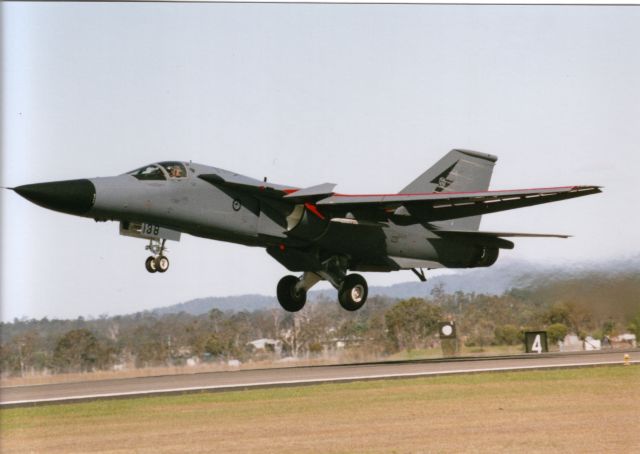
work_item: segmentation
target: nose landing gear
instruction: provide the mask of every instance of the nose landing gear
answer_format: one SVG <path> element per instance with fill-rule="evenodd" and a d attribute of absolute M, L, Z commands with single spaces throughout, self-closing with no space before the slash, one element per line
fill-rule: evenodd
<path fill-rule="evenodd" d="M 154 255 L 147 258 L 145 262 L 145 268 L 150 273 L 158 272 L 163 273 L 167 271 L 170 263 L 168 258 L 163 254 L 167 250 L 165 246 L 166 239 L 151 239 L 149 244 L 144 249 L 151 251 Z"/>
<path fill-rule="evenodd" d="M 145 264 L 145 266 L 146 270 L 150 273 L 154 273 L 157 271 L 157 267 L 155 259 L 155 257 L 151 256 L 150 256 L 146 259 Z"/>

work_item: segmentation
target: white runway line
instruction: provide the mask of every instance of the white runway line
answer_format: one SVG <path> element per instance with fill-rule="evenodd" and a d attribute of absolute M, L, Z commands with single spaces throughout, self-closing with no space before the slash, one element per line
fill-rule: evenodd
<path fill-rule="evenodd" d="M 426 376 L 451 375 L 470 373 L 514 371 L 542 369 L 584 367 L 611 365 L 622 365 L 621 361 L 601 362 L 522 366 L 485 368 L 444 371 L 432 371 L 389 374 L 367 375 L 348 377 L 320 378 L 249 383 L 162 389 L 128 392 L 71 396 L 56 398 L 10 401 L 0 403 L 0 408 L 4 406 L 16 406 L 32 404 L 58 403 L 126 397 L 139 397 L 169 394 L 176 394 L 215 391 L 232 391 L 238 389 L 280 387 L 290 386 L 375 380 L 402 378 L 410 378 Z M 630 361 L 630 364 L 638 364 L 640 361 Z"/>

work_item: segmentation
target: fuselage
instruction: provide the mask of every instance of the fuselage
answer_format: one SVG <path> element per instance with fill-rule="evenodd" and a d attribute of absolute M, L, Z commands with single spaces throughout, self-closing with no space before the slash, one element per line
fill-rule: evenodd
<path fill-rule="evenodd" d="M 350 259 L 349 268 L 354 270 L 385 271 L 418 267 L 454 267 L 487 266 L 478 259 L 486 252 L 482 246 L 441 237 L 423 224 L 398 225 L 391 220 L 355 230 L 349 223 L 335 222 L 315 206 L 260 198 L 229 186 L 215 185 L 198 177 L 202 175 L 217 175 L 224 180 L 250 186 L 290 191 L 298 189 L 291 186 L 268 183 L 221 169 L 194 163 L 185 163 L 176 161 L 151 165 L 123 175 L 76 180 L 77 191 L 85 193 L 75 195 L 79 203 L 76 209 L 63 209 L 33 188 L 49 184 L 59 193 L 64 193 L 65 182 L 48 183 L 24 186 L 21 194 L 44 207 L 101 221 L 114 221 L 148 223 L 200 237 L 265 248 L 277 259 L 291 270 L 299 271 L 314 264 L 306 262 L 286 261 L 284 255 L 300 251 L 308 252 L 314 250 L 320 262 L 324 256 L 343 255 Z M 180 174 L 171 176 L 173 166 L 180 166 Z"/>

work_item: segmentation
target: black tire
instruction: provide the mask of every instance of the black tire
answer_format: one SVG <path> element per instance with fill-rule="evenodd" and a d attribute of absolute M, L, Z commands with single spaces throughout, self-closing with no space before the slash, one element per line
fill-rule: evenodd
<path fill-rule="evenodd" d="M 155 257 L 151 256 L 147 258 L 145 262 L 145 266 L 146 270 L 150 273 L 154 273 L 157 271 L 157 267 L 155 259 Z"/>
<path fill-rule="evenodd" d="M 155 264 L 157 272 L 163 273 L 167 271 L 169 267 L 170 263 L 168 258 L 165 256 L 157 256 L 155 260 Z"/>
<path fill-rule="evenodd" d="M 306 291 L 302 290 L 295 291 L 295 286 L 298 282 L 298 278 L 291 275 L 289 275 L 282 278 L 277 285 L 277 297 L 279 302 L 283 309 L 289 312 L 296 312 L 302 309 L 306 302 Z"/>
<path fill-rule="evenodd" d="M 344 280 L 340 287 L 338 296 L 340 305 L 346 310 L 351 311 L 355 311 L 361 308 L 366 302 L 368 294 L 368 286 L 366 280 L 360 274 L 349 274 Z"/>

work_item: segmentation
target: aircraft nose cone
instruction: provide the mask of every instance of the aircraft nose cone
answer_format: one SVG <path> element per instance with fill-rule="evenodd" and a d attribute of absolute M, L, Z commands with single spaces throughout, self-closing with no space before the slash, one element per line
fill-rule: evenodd
<path fill-rule="evenodd" d="M 88 211 L 93 205 L 95 201 L 96 189 L 92 182 L 87 179 L 81 179 L 77 180 L 72 180 L 24 185 L 14 188 L 14 191 L 28 200 L 40 206 L 50 209 L 70 214 L 82 215 Z"/>

